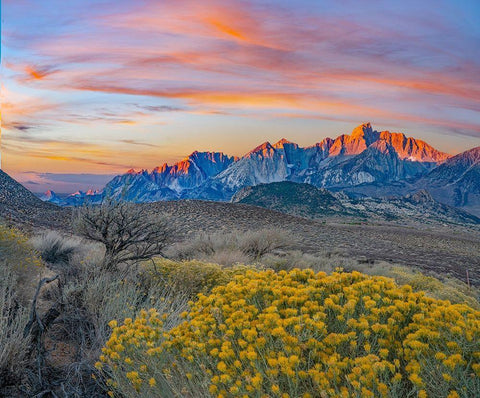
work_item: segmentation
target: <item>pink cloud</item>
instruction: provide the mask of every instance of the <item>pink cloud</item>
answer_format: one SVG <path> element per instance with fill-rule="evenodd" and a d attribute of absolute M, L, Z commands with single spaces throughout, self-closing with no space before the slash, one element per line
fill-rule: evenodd
<path fill-rule="evenodd" d="M 296 115 L 300 111 L 317 112 L 348 120 L 366 115 L 396 121 L 407 120 L 445 128 L 460 124 L 470 131 L 477 131 L 480 123 L 465 119 L 446 120 L 446 116 L 435 114 L 432 110 L 455 106 L 476 110 L 480 105 L 479 71 L 476 64 L 451 56 L 457 66 L 429 68 L 417 60 L 414 55 L 438 50 L 416 33 L 403 30 L 396 27 L 330 15 L 298 13 L 280 7 L 268 8 L 257 2 L 209 0 L 200 2 L 193 0 L 178 0 L 163 2 L 146 1 L 123 11 L 92 16 L 88 21 L 89 30 L 78 35 L 75 31 L 35 41 L 32 49 L 49 62 L 14 66 L 19 82 L 33 88 L 51 89 L 57 92 L 68 91 L 94 92 L 173 99 L 188 104 L 188 112 L 215 114 L 236 111 L 255 116 L 262 110 Z M 121 124 L 135 123 L 135 119 L 129 115 L 116 121 Z M 446 29 L 439 21 L 422 29 Z M 444 48 L 437 51 L 443 54 L 451 50 Z M 391 107 L 398 100 L 397 109 Z"/>

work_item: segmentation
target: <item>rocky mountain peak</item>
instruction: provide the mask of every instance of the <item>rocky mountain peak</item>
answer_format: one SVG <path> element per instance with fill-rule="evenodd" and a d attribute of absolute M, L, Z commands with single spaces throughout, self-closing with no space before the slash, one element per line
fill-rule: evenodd
<path fill-rule="evenodd" d="M 373 130 L 370 122 L 366 123 L 364 123 L 360 125 L 353 129 L 351 135 L 350 133 L 350 137 L 354 138 L 365 137 L 369 136 L 373 134 Z"/>
<path fill-rule="evenodd" d="M 260 154 L 264 157 L 269 157 L 275 152 L 275 148 L 271 145 L 271 143 L 267 141 L 260 145 L 255 148 L 246 154 L 245 157 L 251 157 L 252 155 L 256 155 Z"/>
<path fill-rule="evenodd" d="M 298 147 L 298 145 L 284 138 L 283 138 L 277 142 L 272 146 L 277 149 L 282 148 L 286 145 L 292 145 L 296 147 Z"/>
<path fill-rule="evenodd" d="M 169 167 L 167 163 L 165 163 L 161 166 L 158 166 L 153 169 L 152 172 L 155 173 L 164 173 Z"/>
<path fill-rule="evenodd" d="M 412 161 L 427 162 L 437 163 L 442 162 L 449 158 L 450 155 L 439 151 L 432 147 L 424 141 L 405 136 L 405 134 L 386 131 L 382 131 L 380 134 L 379 139 L 385 141 L 395 149 L 400 159 L 404 159 Z"/>
<path fill-rule="evenodd" d="M 379 134 L 377 131 L 373 130 L 370 123 L 364 123 L 354 129 L 350 135 L 342 135 L 336 139 L 330 149 L 330 156 L 347 155 L 357 155 L 365 150 L 373 143 L 378 140 Z"/>

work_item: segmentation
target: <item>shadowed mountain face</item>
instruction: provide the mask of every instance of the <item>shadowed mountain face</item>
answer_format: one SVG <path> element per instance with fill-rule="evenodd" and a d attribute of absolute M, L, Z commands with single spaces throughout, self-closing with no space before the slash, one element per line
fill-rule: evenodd
<path fill-rule="evenodd" d="M 313 218 L 338 215 L 348 215 L 350 214 L 340 201 L 331 193 L 325 189 L 302 183 L 284 182 L 276 182 L 278 183 L 263 184 L 244 188 L 237 192 L 232 198 L 232 202 L 239 203 L 249 204 L 283 212 L 290 214 Z"/>
<path fill-rule="evenodd" d="M 99 201 L 106 196 L 137 202 L 147 202 L 187 198 L 215 200 L 229 200 L 239 190 L 245 187 L 274 182 L 289 181 L 309 183 L 318 187 L 350 187 L 373 182 L 384 184 L 389 182 L 421 177 L 441 163 L 448 159 L 449 155 L 436 150 L 425 142 L 397 133 L 375 131 L 370 124 L 366 123 L 355 128 L 350 135 L 341 135 L 335 139 L 327 138 L 316 144 L 303 148 L 285 139 L 273 144 L 266 142 L 253 149 L 241 158 L 232 158 L 221 153 L 209 152 L 195 152 L 185 159 L 171 166 L 166 164 L 156 168 L 151 172 L 144 170 L 138 172 L 131 170 L 125 174 L 116 177 L 106 185 L 102 195 L 88 195 L 81 193 L 72 195 L 63 204 L 74 205 L 88 200 L 92 202 Z M 58 199 L 50 194 L 54 201 L 58 204 Z"/>
<path fill-rule="evenodd" d="M 160 200 L 167 200 L 178 199 L 183 193 L 200 186 L 210 178 L 216 176 L 231 165 L 237 158 L 227 156 L 222 153 L 208 152 L 194 152 L 182 161 L 170 166 L 166 164 L 156 168 L 150 173 L 145 170 L 138 172 L 131 170 L 124 175 L 118 176 L 108 183 L 104 191 L 107 196 L 123 199 L 136 202 L 150 202 Z"/>
<path fill-rule="evenodd" d="M 400 196 L 413 193 L 421 189 L 426 190 L 431 194 L 434 199 L 444 204 L 462 209 L 480 218 L 480 146 L 459 154 L 448 159 L 436 167 L 426 174 L 414 179 L 407 179 L 384 183 L 375 182 L 369 183 L 337 189 L 335 191 L 341 190 L 358 197 L 368 196 L 371 197 L 379 197 L 389 195 L 393 195 Z"/>
<path fill-rule="evenodd" d="M 0 169 L 0 218 L 10 222 L 22 224 L 58 225 L 63 224 L 63 221 L 69 212 L 53 204 L 44 202 Z"/>
<path fill-rule="evenodd" d="M 466 209 L 471 212 L 480 216 L 480 147 L 476 147 L 451 158 L 418 181 L 417 185 L 429 190 L 435 198 L 443 202 L 450 205 Z"/>
<path fill-rule="evenodd" d="M 365 198 L 355 199 L 343 193 L 332 193 L 325 189 L 315 187 L 309 184 L 285 182 L 256 185 L 242 189 L 233 196 L 232 202 L 248 204 L 275 210 L 294 215 L 317 219 L 346 217 L 356 219 L 364 219 L 382 221 L 399 221 L 405 223 L 459 224 L 480 225 L 480 218 L 457 208 L 443 204 L 435 200 L 427 191 L 423 190 L 401 197 Z"/>

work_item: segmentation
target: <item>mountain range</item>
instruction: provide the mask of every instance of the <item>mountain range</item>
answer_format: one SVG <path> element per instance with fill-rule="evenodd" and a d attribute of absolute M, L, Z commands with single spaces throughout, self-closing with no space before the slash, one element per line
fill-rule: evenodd
<path fill-rule="evenodd" d="M 437 150 L 425 142 L 399 133 L 374 130 L 369 122 L 354 129 L 350 135 L 344 134 L 334 139 L 326 138 L 310 147 L 302 147 L 285 139 L 273 144 L 265 142 L 239 158 L 216 152 L 195 152 L 172 166 L 165 164 L 152 170 L 129 171 L 112 179 L 101 192 L 78 192 L 66 198 L 60 198 L 51 192 L 42 199 L 62 205 L 78 205 L 86 202 L 97 203 L 108 197 L 135 202 L 150 202 L 162 200 L 191 199 L 201 199 L 219 201 L 228 201 L 242 188 L 263 184 L 286 181 L 305 183 L 335 191 L 344 191 L 351 195 L 375 197 L 386 196 L 404 196 L 424 189 L 438 201 L 480 215 L 480 147 L 452 156 Z"/>

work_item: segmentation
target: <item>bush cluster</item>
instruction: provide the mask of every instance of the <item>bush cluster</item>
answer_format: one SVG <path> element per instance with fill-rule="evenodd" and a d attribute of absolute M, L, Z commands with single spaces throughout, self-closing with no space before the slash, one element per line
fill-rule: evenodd
<path fill-rule="evenodd" d="M 335 272 L 331 275 L 296 269 L 289 272 L 258 271 L 248 270 L 234 277 L 231 282 L 214 288 L 210 295 L 199 294 L 197 301 L 191 303 L 184 322 L 170 330 L 164 326 L 164 317 L 154 310 L 144 311 L 134 320 L 127 318 L 119 326 L 115 320 L 109 324 L 114 329 L 97 366 L 108 373 L 111 397 L 118 393 L 131 397 L 171 396 L 244 397 L 432 397 L 447 398 L 480 396 L 480 313 L 468 306 L 430 298 L 421 293 L 413 292 L 410 286 L 399 287 L 390 278 L 370 277 L 360 273 Z"/>

